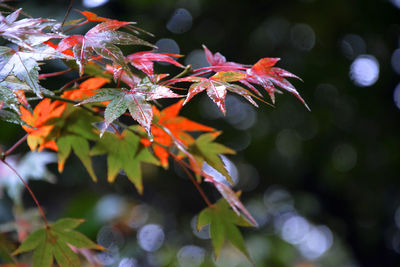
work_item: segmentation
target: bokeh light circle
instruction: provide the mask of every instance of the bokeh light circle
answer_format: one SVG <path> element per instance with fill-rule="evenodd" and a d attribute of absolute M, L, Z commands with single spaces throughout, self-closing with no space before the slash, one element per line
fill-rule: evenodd
<path fill-rule="evenodd" d="M 147 224 L 140 229 L 137 236 L 138 242 L 141 248 L 149 252 L 153 252 L 159 249 L 162 245 L 164 241 L 165 235 L 163 230 L 160 225 L 154 224 Z"/>
<path fill-rule="evenodd" d="M 375 57 L 370 55 L 360 55 L 355 59 L 351 65 L 349 74 L 351 79 L 355 85 L 361 87 L 365 87 L 373 85 L 377 81 L 379 77 L 379 63 Z"/>

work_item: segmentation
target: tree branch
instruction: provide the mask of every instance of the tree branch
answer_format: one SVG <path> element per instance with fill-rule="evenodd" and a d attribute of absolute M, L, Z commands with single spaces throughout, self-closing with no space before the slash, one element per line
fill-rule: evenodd
<path fill-rule="evenodd" d="M 190 72 L 192 71 L 192 67 L 191 65 L 187 65 L 183 71 L 179 73 L 171 79 L 169 80 L 172 80 L 180 78 L 184 76 Z"/>
<path fill-rule="evenodd" d="M 188 176 L 196 188 L 199 192 L 201 196 L 206 203 L 209 207 L 213 206 L 213 205 L 209 200 L 204 192 L 193 176 L 188 170 L 187 164 L 180 159 L 179 159 L 173 154 L 169 152 L 169 153 L 174 159 L 182 168 L 184 171 Z"/>
<path fill-rule="evenodd" d="M 51 73 L 40 74 L 38 79 L 40 80 L 43 79 L 50 77 L 53 77 L 65 74 L 70 72 L 74 69 L 70 68 L 69 68 L 67 69 L 62 71 Z"/>
<path fill-rule="evenodd" d="M 0 160 L 4 161 L 9 154 L 10 154 L 20 145 L 27 139 L 28 135 L 27 133 L 25 136 L 20 139 L 9 149 L 5 152 L 1 154 Z"/>
<path fill-rule="evenodd" d="M 38 201 L 35 195 L 26 182 L 18 172 L 8 163 L 3 159 L 0 160 L 0 161 L 4 163 L 7 167 L 13 171 L 24 185 L 25 187 L 28 191 L 35 202 L 41 215 L 44 222 L 46 228 L 49 228 L 48 222 L 46 217 L 44 211 Z"/>

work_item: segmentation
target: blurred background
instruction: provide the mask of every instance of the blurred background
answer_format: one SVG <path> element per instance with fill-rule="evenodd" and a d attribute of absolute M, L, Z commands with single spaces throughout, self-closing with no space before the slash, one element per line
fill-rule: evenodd
<path fill-rule="evenodd" d="M 204 95 L 196 96 L 182 113 L 189 118 L 225 131 L 218 141 L 238 151 L 238 155 L 224 159 L 236 183 L 235 188 L 243 191 L 241 199 L 260 225 L 259 229 L 242 229 L 250 254 L 257 266 L 400 266 L 400 83 L 400 0 L 287 0 L 283 1 L 193 0 L 75 0 L 72 8 L 91 11 L 105 17 L 137 22 L 140 27 L 154 33 L 155 37 L 142 37 L 156 44 L 161 52 L 178 53 L 186 56 L 180 62 L 198 67 L 207 65 L 201 45 L 205 44 L 212 52 L 220 52 L 229 60 L 250 65 L 265 57 L 280 57 L 279 66 L 301 77 L 303 81 L 291 80 L 311 109 L 310 113 L 291 93 L 278 94 L 275 107 L 260 103 L 258 110 L 234 95 L 227 96 L 227 114 L 224 118 L 213 102 Z M 28 158 L 26 145 L 13 160 L 29 170 L 34 165 L 42 171 L 40 177 L 32 177 L 30 184 L 52 220 L 67 216 L 86 218 L 87 222 L 79 229 L 110 250 L 93 256 L 95 262 L 109 266 L 251 266 L 244 256 L 227 244 L 219 259 L 214 261 L 207 229 L 197 232 L 194 226 L 197 214 L 205 207 L 205 203 L 181 170 L 171 162 L 171 168 L 167 171 L 143 165 L 145 191 L 143 196 L 139 196 L 132 185 L 122 176 L 112 185 L 105 183 L 104 157 L 95 158 L 96 171 L 102 181 L 93 184 L 76 157 L 69 158 L 62 176 L 57 173 L 54 155 L 49 154 Z M 47 17 L 62 20 L 69 4 L 66 0 L 41 1 L 31 0 L 8 4 L 21 7 L 33 17 Z M 0 201 L 0 229 L 11 229 L 13 217 L 11 205 L 18 192 L 7 192 Z M 2 122 L 0 136 L 1 147 L 9 147 L 25 134 L 19 128 Z M 22 199 L 25 209 L 20 215 L 32 219 L 33 202 L 25 192 Z M 207 195 L 215 202 L 220 195 L 211 187 L 204 185 Z M 15 183 L 2 178 L 0 187 L 17 189 Z M 159 70 L 180 71 L 174 68 L 158 65 Z M 80 18 L 78 12 L 72 11 L 68 19 Z M 57 182 L 52 184 L 40 179 L 54 180 L 52 173 L 56 174 Z M 0 177 L 6 172 L 0 169 Z"/>

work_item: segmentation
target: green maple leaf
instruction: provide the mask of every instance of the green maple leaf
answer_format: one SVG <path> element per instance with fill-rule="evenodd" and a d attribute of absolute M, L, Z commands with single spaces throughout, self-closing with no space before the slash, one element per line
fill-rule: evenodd
<path fill-rule="evenodd" d="M 140 164 L 142 162 L 152 163 L 158 165 L 159 163 L 157 159 L 152 155 L 148 149 L 144 147 L 140 147 L 140 138 L 136 135 L 126 129 L 119 135 L 106 132 L 104 135 L 92 149 L 90 153 L 92 155 L 96 155 L 107 154 L 107 167 L 108 169 L 107 178 L 109 182 L 113 182 L 116 178 L 120 170 L 123 169 L 129 179 L 136 187 L 139 193 L 143 193 L 143 188 Z"/>
<path fill-rule="evenodd" d="M 128 109 L 133 119 L 134 119 L 145 128 L 147 132 L 150 132 L 150 128 L 153 116 L 152 107 L 146 100 L 143 94 L 132 93 L 127 90 L 123 90 L 115 88 L 105 88 L 98 90 L 97 94 L 81 102 L 80 104 L 84 104 L 88 103 L 97 102 L 110 101 L 107 106 L 104 113 L 104 117 L 105 121 L 104 126 L 101 131 L 101 137 L 105 131 L 112 122 L 121 116 L 127 111 Z"/>
<path fill-rule="evenodd" d="M 251 227 L 253 224 L 245 218 L 243 216 L 239 216 L 232 210 L 227 202 L 223 197 L 217 203 L 212 206 L 202 210 L 198 216 L 197 223 L 197 228 L 199 232 L 204 226 L 210 224 L 210 233 L 216 259 L 219 255 L 221 249 L 225 242 L 228 241 L 239 250 L 251 261 L 250 257 L 247 250 L 242 236 L 237 226 Z"/>
<path fill-rule="evenodd" d="M 90 153 L 90 148 L 88 140 L 96 141 L 98 137 L 92 124 L 100 119 L 83 110 L 68 105 L 69 110 L 66 112 L 67 116 L 64 120 L 58 120 L 60 124 L 52 132 L 57 136 L 58 158 L 58 168 L 61 173 L 67 160 L 72 150 L 80 160 L 93 180 L 97 182 L 97 178 L 93 168 Z"/>
<path fill-rule="evenodd" d="M 189 150 L 195 158 L 199 166 L 203 166 L 203 163 L 206 162 L 212 167 L 225 176 L 227 180 L 231 183 L 233 183 L 232 179 L 229 174 L 225 167 L 225 165 L 219 155 L 222 154 L 235 154 L 235 151 L 219 143 L 213 142 L 222 132 L 213 132 L 211 133 L 206 133 L 201 135 L 195 140 L 194 144 L 190 146 Z"/>
<path fill-rule="evenodd" d="M 33 250 L 33 267 L 48 267 L 52 266 L 54 259 L 57 261 L 58 265 L 62 267 L 81 266 L 79 258 L 68 245 L 68 244 L 78 248 L 96 249 L 103 250 L 104 248 L 96 244 L 81 233 L 74 230 L 73 229 L 80 225 L 84 221 L 80 219 L 64 218 L 48 226 L 50 227 L 37 230 L 28 236 L 18 249 L 13 252 L 13 255 L 15 255 Z"/>
<path fill-rule="evenodd" d="M 125 89 L 111 88 L 106 88 L 98 89 L 95 95 L 79 103 L 80 105 L 88 103 L 110 101 L 107 105 L 104 114 L 105 123 L 100 135 L 102 135 L 111 123 L 122 115 L 128 110 L 133 119 L 135 119 L 147 132 L 151 137 L 151 125 L 153 117 L 153 110 L 152 105 L 147 102 L 149 101 L 164 98 L 176 98 L 181 96 L 172 92 L 169 88 L 152 83 L 149 78 L 145 78 L 133 89 L 129 90 Z"/>
<path fill-rule="evenodd" d="M 78 158 L 79 158 L 93 180 L 93 181 L 97 182 L 97 178 L 95 173 L 93 169 L 92 163 L 89 152 L 90 152 L 90 149 L 88 141 L 80 136 L 74 135 L 69 135 L 61 137 L 57 141 L 58 151 L 58 155 L 59 169 L 60 173 L 63 170 L 66 160 L 69 156 L 72 149 Z"/>

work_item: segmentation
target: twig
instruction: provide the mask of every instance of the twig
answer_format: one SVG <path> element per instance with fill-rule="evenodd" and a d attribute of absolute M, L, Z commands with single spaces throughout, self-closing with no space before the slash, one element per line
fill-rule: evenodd
<path fill-rule="evenodd" d="M 79 77 L 70 81 L 60 88 L 60 89 L 53 91 L 53 93 L 60 93 L 62 92 L 67 88 L 74 83 L 87 78 L 91 76 L 81 76 L 83 77 Z"/>
<path fill-rule="evenodd" d="M 68 16 L 73 5 L 74 0 L 70 0 L 70 2 L 66 13 L 62 22 L 61 27 L 62 28 Z"/>
<path fill-rule="evenodd" d="M 41 215 L 45 225 L 46 229 L 50 228 L 49 227 L 47 219 L 45 215 L 44 211 L 38 201 L 35 195 L 26 182 L 18 172 L 8 163 L 3 159 L 1 159 L 1 163 L 2 162 L 10 169 L 14 172 L 24 185 L 25 187 L 28 191 L 35 202 Z"/>
<path fill-rule="evenodd" d="M 183 71 L 179 73 L 171 79 L 170 80 L 178 79 L 179 78 L 184 76 L 190 72 L 192 71 L 192 67 L 191 65 L 187 65 Z"/>
<path fill-rule="evenodd" d="M 5 152 L 1 154 L 1 160 L 4 161 L 9 154 L 10 154 L 20 145 L 27 139 L 28 135 L 27 133 L 26 135 L 19 140 L 9 149 Z"/>
<path fill-rule="evenodd" d="M 63 33 L 65 33 L 79 27 L 84 25 L 88 23 L 89 21 L 87 20 L 85 21 L 84 21 L 69 28 L 63 31 Z"/>
<path fill-rule="evenodd" d="M 115 132 L 116 135 L 120 138 L 123 136 L 121 134 L 116 127 L 111 123 L 110 126 Z"/>
<path fill-rule="evenodd" d="M 209 67 L 205 67 L 194 70 L 195 73 L 200 72 L 206 70 L 223 69 L 224 69 L 228 68 L 227 66 L 207 66 Z M 246 70 L 249 68 L 246 67 L 234 66 L 230 66 L 229 65 L 229 69 Z"/>
<path fill-rule="evenodd" d="M 57 72 L 42 74 L 40 74 L 38 79 L 40 80 L 43 79 L 50 77 L 52 77 L 62 75 L 70 72 L 74 69 L 71 68 L 67 68 L 69 69 Z"/>
<path fill-rule="evenodd" d="M 206 203 L 209 207 L 213 206 L 213 205 L 209 200 L 200 186 L 194 178 L 192 174 L 188 171 L 188 167 L 187 164 L 180 159 L 177 158 L 174 154 L 169 152 L 169 153 L 174 159 L 182 168 L 184 171 L 188 176 L 196 188 L 199 192 L 201 196 Z"/>

